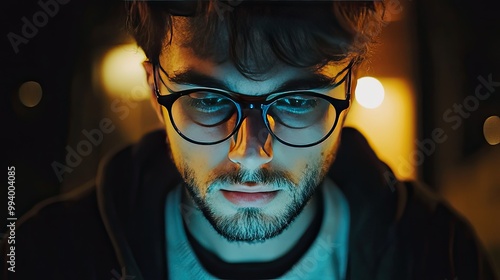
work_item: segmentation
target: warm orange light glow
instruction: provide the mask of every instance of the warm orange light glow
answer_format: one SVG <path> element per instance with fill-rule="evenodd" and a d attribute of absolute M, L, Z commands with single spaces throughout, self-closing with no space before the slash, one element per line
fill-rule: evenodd
<path fill-rule="evenodd" d="M 149 98 L 150 95 L 146 81 L 146 77 L 145 72 L 142 66 L 142 62 L 146 59 L 144 52 L 135 44 L 124 44 L 109 50 L 104 56 L 101 65 L 101 80 L 105 91 L 112 96 L 136 100 L 143 100 Z"/>
<path fill-rule="evenodd" d="M 407 80 L 392 78 L 378 78 L 385 89 L 385 96 L 382 103 L 377 107 L 372 109 L 368 109 L 355 102 L 353 102 L 345 125 L 357 128 L 365 135 L 379 157 L 391 167 L 398 178 L 405 179 L 416 179 L 417 175 L 415 163 L 415 144 L 416 139 L 415 118 L 415 103 L 412 90 Z"/>

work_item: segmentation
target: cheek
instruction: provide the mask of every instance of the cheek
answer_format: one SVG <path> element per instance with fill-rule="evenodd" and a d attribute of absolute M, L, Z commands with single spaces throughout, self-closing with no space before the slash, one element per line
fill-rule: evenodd
<path fill-rule="evenodd" d="M 273 159 L 270 164 L 272 169 L 286 171 L 292 176 L 295 183 L 299 183 L 310 173 L 306 170 L 316 169 L 321 166 L 322 154 L 322 150 L 319 145 L 307 148 L 294 148 L 281 144 L 274 143 L 273 148 Z"/>
<path fill-rule="evenodd" d="M 295 148 L 275 143 L 273 146 L 273 152 L 274 152 L 272 164 L 279 167 L 280 169 L 288 171 L 294 175 L 298 179 L 304 176 L 304 170 L 311 168 L 320 168 L 321 170 L 320 174 L 324 175 L 332 163 L 335 157 L 339 142 L 340 130 L 335 130 L 330 137 L 318 145 L 306 148 Z"/>
<path fill-rule="evenodd" d="M 287 146 L 276 141 L 273 144 L 273 161 L 286 169 L 292 168 L 304 168 L 304 165 L 316 164 L 320 163 L 323 165 L 330 165 L 334 158 L 340 143 L 340 137 L 342 128 L 345 120 L 346 112 L 343 112 L 340 116 L 336 128 L 326 140 L 315 146 L 304 148 L 295 148 Z"/>
<path fill-rule="evenodd" d="M 322 174 L 326 174 L 326 173 L 332 164 L 335 159 L 340 143 L 340 137 L 344 119 L 344 116 L 342 115 L 336 128 L 330 137 L 322 143 L 321 148 L 322 165 L 323 171 L 322 169 Z"/>
<path fill-rule="evenodd" d="M 210 173 L 220 165 L 227 157 L 227 144 L 222 143 L 217 145 L 206 145 L 208 146 L 194 144 L 189 142 L 181 137 L 173 128 L 167 119 L 167 130 L 168 140 L 172 155 L 173 160 L 176 166 L 183 175 L 188 168 L 190 173 L 191 172 L 198 184 L 204 184 Z"/>

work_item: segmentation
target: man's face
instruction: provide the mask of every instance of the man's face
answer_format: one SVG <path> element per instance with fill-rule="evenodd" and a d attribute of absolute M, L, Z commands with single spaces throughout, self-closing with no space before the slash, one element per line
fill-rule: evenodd
<path fill-rule="evenodd" d="M 259 110 L 255 109 L 249 111 L 237 133 L 225 141 L 214 145 L 202 145 L 194 144 L 182 138 L 173 128 L 167 110 L 162 106 L 171 154 L 173 160 L 184 179 L 190 196 L 216 230 L 230 241 L 261 241 L 275 236 L 283 231 L 301 211 L 310 199 L 334 159 L 339 140 L 339 135 L 345 115 L 341 114 L 338 125 L 332 135 L 320 144 L 305 148 L 299 148 L 288 146 L 274 139 L 268 132 Z M 256 96 L 273 92 L 278 88 L 293 81 L 313 81 L 320 76 L 334 77 L 345 65 L 329 66 L 315 72 L 283 65 L 279 65 L 266 74 L 262 80 L 257 81 L 246 78 L 229 62 L 219 64 L 209 59 L 200 59 L 174 32 L 173 43 L 162 55 L 160 62 L 169 77 L 161 73 L 162 80 L 174 91 L 184 90 L 199 87 L 216 87 L 219 83 L 231 91 Z M 301 90 L 311 90 L 340 99 L 345 99 L 345 92 L 337 92 L 326 89 L 310 88 L 311 82 L 304 82 L 294 85 Z M 158 82 L 160 91 L 164 94 L 169 93 L 162 84 Z"/>

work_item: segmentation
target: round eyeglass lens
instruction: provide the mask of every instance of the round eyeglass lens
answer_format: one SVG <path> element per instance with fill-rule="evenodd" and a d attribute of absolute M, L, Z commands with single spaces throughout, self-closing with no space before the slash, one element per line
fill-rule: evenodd
<path fill-rule="evenodd" d="M 328 101 L 320 97 L 307 95 L 296 94 L 279 98 L 272 103 L 267 112 L 267 121 L 273 134 L 281 140 L 292 145 L 306 145 L 314 143 L 324 138 L 333 128 L 337 115 L 335 107 Z"/>
<path fill-rule="evenodd" d="M 194 92 L 180 97 L 173 103 L 171 113 L 173 120 L 175 126 L 181 134 L 190 139 L 202 143 L 213 143 L 227 138 L 234 130 L 237 124 L 238 116 L 238 112 L 236 104 L 230 99 L 223 95 L 210 92 Z"/>

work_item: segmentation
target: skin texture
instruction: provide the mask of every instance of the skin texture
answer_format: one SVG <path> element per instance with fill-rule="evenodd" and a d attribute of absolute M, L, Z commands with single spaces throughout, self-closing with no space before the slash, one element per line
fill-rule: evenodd
<path fill-rule="evenodd" d="M 293 246 L 310 224 L 317 210 L 315 190 L 323 181 L 324 175 L 334 160 L 339 141 L 339 135 L 347 110 L 342 113 L 334 133 L 322 143 L 308 148 L 296 148 L 285 145 L 275 140 L 267 131 L 258 110 L 250 110 L 236 135 L 219 144 L 205 146 L 191 143 L 180 137 L 173 128 L 167 110 L 153 99 L 153 104 L 165 126 L 172 159 L 186 182 L 187 191 L 182 203 L 191 210 L 184 218 L 188 229 L 201 245 L 228 262 L 259 261 L 268 261 L 283 255 Z M 310 70 L 278 65 L 258 81 L 248 79 L 239 73 L 230 62 L 217 63 L 210 59 L 197 57 L 190 48 L 186 47 L 185 40 L 174 32 L 172 44 L 165 49 L 160 59 L 161 64 L 170 77 L 189 70 L 217 79 L 229 90 L 248 95 L 262 95 L 272 92 L 281 85 L 289 81 L 318 73 L 333 78 L 343 67 L 339 65 L 325 67 L 315 73 Z M 224 191 L 253 193 L 257 192 L 271 194 L 269 199 L 256 202 L 241 200 L 236 204 L 228 200 L 224 195 Z M 174 91 L 183 90 L 205 85 L 191 83 L 181 84 L 174 83 L 162 74 L 163 81 Z M 326 89 L 309 89 L 341 99 L 345 99 L 344 93 L 330 92 Z M 147 73 L 149 85 L 153 88 L 153 72 L 151 64 L 145 62 L 144 66 Z M 163 85 L 159 86 L 163 94 L 169 93 Z"/>

